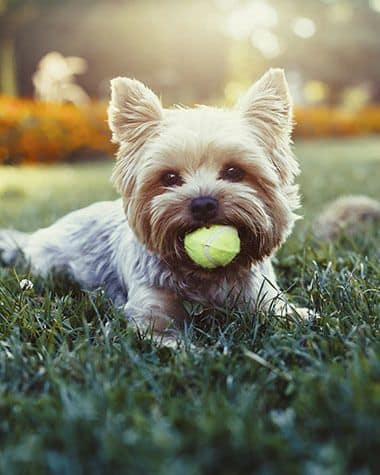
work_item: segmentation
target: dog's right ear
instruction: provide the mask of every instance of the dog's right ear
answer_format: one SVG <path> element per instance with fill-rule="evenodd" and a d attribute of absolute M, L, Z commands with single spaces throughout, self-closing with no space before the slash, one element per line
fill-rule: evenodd
<path fill-rule="evenodd" d="M 142 143 L 153 134 L 155 129 L 161 120 L 163 113 L 163 109 L 159 99 L 152 91 L 138 80 L 120 77 L 111 80 L 111 98 L 108 110 L 108 118 L 109 126 L 112 132 L 112 140 L 116 143 L 128 142 L 132 144 Z"/>

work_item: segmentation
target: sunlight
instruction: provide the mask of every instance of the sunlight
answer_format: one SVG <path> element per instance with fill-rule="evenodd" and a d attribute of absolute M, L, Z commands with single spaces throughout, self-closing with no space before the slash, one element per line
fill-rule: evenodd
<path fill-rule="evenodd" d="M 370 2 L 372 9 L 378 12 L 380 12 L 380 0 L 371 0 Z"/>
<path fill-rule="evenodd" d="M 313 36 L 314 35 L 316 31 L 316 27 L 314 21 L 309 18 L 303 17 L 300 17 L 296 18 L 293 24 L 293 30 L 296 35 L 302 38 L 309 38 Z"/>
<path fill-rule="evenodd" d="M 254 31 L 251 36 L 251 40 L 254 47 L 258 49 L 265 57 L 269 58 L 273 58 L 279 55 L 281 52 L 280 44 L 277 36 L 269 30 L 259 29 L 261 30 Z"/>
<path fill-rule="evenodd" d="M 259 0 L 234 10 L 230 14 L 227 19 L 226 26 L 226 31 L 229 36 L 238 39 L 243 39 L 249 37 L 254 27 L 268 28 L 272 28 L 276 26 L 278 22 L 278 15 L 274 7 L 273 7 L 263 0 Z"/>
<path fill-rule="evenodd" d="M 304 95 L 307 102 L 312 103 L 319 103 L 323 101 L 327 97 L 328 93 L 328 88 L 326 84 L 321 81 L 313 80 L 306 82 L 304 89 Z"/>

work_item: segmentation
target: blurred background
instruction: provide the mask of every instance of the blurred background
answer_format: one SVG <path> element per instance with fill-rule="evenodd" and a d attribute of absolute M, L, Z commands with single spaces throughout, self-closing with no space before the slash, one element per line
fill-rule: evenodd
<path fill-rule="evenodd" d="M 8 164 L 27 162 L 48 162 L 79 159 L 95 151 L 94 156 L 112 152 L 105 123 L 105 106 L 109 93 L 109 79 L 121 75 L 139 78 L 162 96 L 165 106 L 177 102 L 188 105 L 203 103 L 230 105 L 261 74 L 271 65 L 285 68 L 296 105 L 297 135 L 301 137 L 313 137 L 375 133 L 380 132 L 380 112 L 374 105 L 380 101 L 380 0 L 93 0 L 0 0 L 0 126 L 3 137 L 0 141 L 0 162 Z M 58 103 L 73 104 L 77 107 L 56 108 Z M 67 137 L 75 129 L 76 137 Z"/>
<path fill-rule="evenodd" d="M 104 160 L 115 154 L 106 120 L 110 78 L 120 75 L 139 78 L 161 96 L 165 107 L 177 102 L 189 106 L 201 103 L 230 106 L 268 67 L 280 67 L 285 69 L 295 103 L 295 142 L 303 173 L 300 179 L 306 207 L 318 209 L 322 196 L 325 201 L 341 194 L 357 192 L 379 196 L 380 121 L 380 0 L 39 0 L 0 0 L 0 166 L 0 224 L 17 220 L 22 227 L 28 227 L 28 221 L 42 224 L 70 209 L 97 199 L 115 196 L 108 179 L 113 160 Z M 45 209 L 39 214 L 33 210 Z"/>
<path fill-rule="evenodd" d="M 51 51 L 56 51 L 65 56 L 79 56 L 87 62 L 87 70 L 78 76 L 77 81 L 92 98 L 107 98 L 110 78 L 119 75 L 138 77 L 162 94 L 165 102 L 184 102 L 190 104 L 200 102 L 231 101 L 269 66 L 280 66 L 286 68 L 293 92 L 298 104 L 342 104 L 348 107 L 357 107 L 380 99 L 380 0 L 142 0 L 80 0 L 0 0 L 1 93 L 31 97 L 34 93 L 32 77 L 41 58 Z"/>

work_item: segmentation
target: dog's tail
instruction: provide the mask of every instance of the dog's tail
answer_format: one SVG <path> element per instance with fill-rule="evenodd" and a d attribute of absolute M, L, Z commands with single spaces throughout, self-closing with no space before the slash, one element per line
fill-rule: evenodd
<path fill-rule="evenodd" d="M 14 264 L 18 258 L 23 256 L 23 251 L 30 237 L 30 234 L 14 230 L 0 230 L 0 261 L 7 265 Z"/>
<path fill-rule="evenodd" d="M 350 195 L 341 197 L 329 203 L 316 218 L 313 225 L 313 230 L 314 234 L 318 239 L 325 240 L 331 240 L 336 239 L 343 231 L 349 235 L 354 235 L 364 230 L 367 225 L 374 223 L 380 223 L 380 202 L 374 199 L 361 195 Z"/>

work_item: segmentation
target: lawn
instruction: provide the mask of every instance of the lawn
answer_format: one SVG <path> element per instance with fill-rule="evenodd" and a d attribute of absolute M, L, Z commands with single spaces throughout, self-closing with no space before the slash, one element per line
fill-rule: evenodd
<path fill-rule="evenodd" d="M 295 148 L 301 162 L 302 174 L 299 180 L 304 198 L 303 220 L 275 259 L 280 282 L 300 305 L 311 305 L 319 311 L 320 319 L 307 323 L 261 314 L 254 317 L 222 308 L 199 328 L 195 323 L 188 336 L 203 350 L 178 352 L 158 346 L 133 334 L 125 320 L 99 292 L 84 292 L 57 276 L 44 280 L 33 277 L 34 290 L 22 293 L 17 281 L 30 275 L 24 270 L 0 269 L 0 474 L 159 474 L 166 475 L 309 474 L 377 474 L 380 460 L 380 366 L 379 231 L 375 229 L 354 239 L 343 237 L 334 245 L 315 242 L 310 234 L 310 222 L 324 203 L 341 194 L 361 192 L 379 199 L 380 138 L 362 138 L 298 143 Z M 0 225 L 29 230 L 48 224 L 66 212 L 95 201 L 115 197 L 109 181 L 111 162 L 96 162 L 91 164 L 45 168 L 0 168 Z"/>

